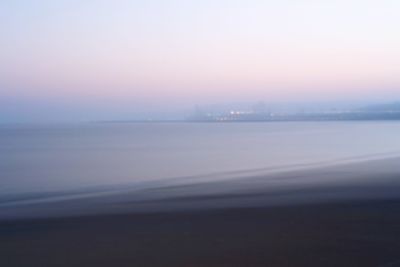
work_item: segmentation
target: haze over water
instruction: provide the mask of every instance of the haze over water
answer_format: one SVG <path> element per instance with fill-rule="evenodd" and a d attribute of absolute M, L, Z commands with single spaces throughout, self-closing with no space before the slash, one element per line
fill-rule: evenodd
<path fill-rule="evenodd" d="M 363 103 L 393 101 L 400 99 L 400 38 L 398 32 L 400 2 L 391 0 L 279 1 L 256 0 L 242 1 L 220 0 L 188 1 L 184 0 L 112 1 L 43 1 L 17 0 L 0 2 L 0 44 L 0 122 L 74 122 L 78 121 L 182 118 L 196 105 L 223 103 L 265 101 L 269 103 L 294 102 L 352 102 Z"/>
<path fill-rule="evenodd" d="M 246 177 L 246 172 L 256 171 L 260 173 L 266 173 L 277 168 L 281 171 L 293 168 L 303 167 L 310 168 L 325 164 L 343 163 L 355 160 L 390 157 L 400 154 L 400 143 L 397 136 L 400 131 L 400 123 L 396 122 L 281 122 L 276 123 L 184 123 L 83 124 L 50 126 L 4 126 L 0 128 L 0 195 L 18 194 L 29 192 L 42 192 L 65 191 L 113 185 L 133 185 L 138 183 L 145 188 L 147 182 L 152 181 L 156 184 L 178 178 L 178 183 L 223 179 Z"/>

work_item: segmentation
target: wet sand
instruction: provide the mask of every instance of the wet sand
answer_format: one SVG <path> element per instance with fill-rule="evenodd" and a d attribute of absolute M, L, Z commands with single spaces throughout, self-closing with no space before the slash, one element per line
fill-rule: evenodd
<path fill-rule="evenodd" d="M 308 266 L 374 266 L 379 267 L 400 266 L 400 176 L 398 159 L 393 159 L 312 170 L 307 170 L 273 175 L 280 181 L 286 179 L 286 183 L 275 184 L 275 179 L 263 179 L 259 177 L 243 180 L 164 187 L 135 193 L 131 192 L 67 201 L 16 206 L 4 206 L 0 209 L 2 217 L 0 224 L 0 266 L 205 266 L 209 267 L 234 266 Z M 297 180 L 293 177 L 304 177 Z"/>
<path fill-rule="evenodd" d="M 142 214 L 108 215 L 68 218 L 12 221 L 0 223 L 0 266 L 149 266 L 205 266 L 209 267 L 234 266 L 400 266 L 400 200 L 388 201 L 354 202 L 277 207 L 225 209 L 209 211 L 173 212 Z"/>

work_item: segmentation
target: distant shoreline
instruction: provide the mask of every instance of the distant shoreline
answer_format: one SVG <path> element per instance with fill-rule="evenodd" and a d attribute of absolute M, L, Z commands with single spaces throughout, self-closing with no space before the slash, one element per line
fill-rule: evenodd
<path fill-rule="evenodd" d="M 261 118 L 256 118 L 236 116 L 227 116 L 223 115 L 205 118 L 194 118 L 170 120 L 154 120 L 150 119 L 138 120 L 110 120 L 92 121 L 95 123 L 234 123 L 257 122 L 319 122 L 342 121 L 400 121 L 400 111 L 395 113 L 353 113 L 331 114 L 300 114 L 282 115 L 274 116 L 266 115 Z M 260 117 L 258 114 L 256 117 Z"/>
<path fill-rule="evenodd" d="M 293 122 L 367 122 L 382 121 L 393 122 L 400 121 L 400 112 L 392 115 L 385 115 L 385 114 L 374 116 L 365 116 L 355 117 L 351 116 L 338 118 L 336 117 L 313 115 L 304 117 L 296 115 L 277 117 L 265 119 L 241 119 L 243 118 L 225 119 L 212 118 L 206 119 L 159 119 L 117 120 L 103 120 L 71 121 L 67 121 L 63 122 L 61 121 L 41 122 L 37 123 L 33 122 L 8 122 L 4 123 L 0 122 L 0 128 L 15 126 L 22 127 L 27 125 L 29 126 L 66 125 L 95 124 L 123 124 L 146 123 L 214 123 L 270 123 Z"/>

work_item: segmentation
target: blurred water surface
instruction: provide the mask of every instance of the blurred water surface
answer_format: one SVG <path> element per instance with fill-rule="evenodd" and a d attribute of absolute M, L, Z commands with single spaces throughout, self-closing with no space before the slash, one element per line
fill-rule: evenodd
<path fill-rule="evenodd" d="M 0 195 L 48 192 L 117 185 L 154 183 L 178 178 L 183 181 L 193 179 L 213 179 L 224 173 L 228 176 L 236 172 L 256 170 L 267 171 L 274 168 L 284 169 L 303 164 L 315 165 L 338 161 L 343 162 L 372 157 L 388 157 L 400 154 L 400 123 L 396 122 L 281 122 L 275 123 L 105 123 L 42 126 L 26 126 L 20 125 L 0 127 Z"/>

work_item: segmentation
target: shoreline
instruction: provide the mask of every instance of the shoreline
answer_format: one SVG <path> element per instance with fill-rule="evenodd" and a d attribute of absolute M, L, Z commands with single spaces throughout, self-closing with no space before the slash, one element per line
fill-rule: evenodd
<path fill-rule="evenodd" d="M 257 176 L 241 179 L 154 188 L 149 190 L 81 199 L 12 207 L 7 210 L 0 208 L 0 265 L 10 267 L 35 266 L 84 266 L 199 267 L 321 267 L 357 267 L 400 267 L 400 158 L 385 159 L 276 174 L 269 177 Z"/>
<path fill-rule="evenodd" d="M 250 207 L 290 206 L 296 204 L 323 203 L 332 203 L 353 200 L 380 200 L 400 198 L 400 158 L 396 157 L 382 159 L 364 160 L 311 168 L 273 172 L 262 174 L 255 172 L 251 174 L 240 173 L 238 177 L 213 181 L 198 181 L 187 183 L 173 183 L 167 181 L 158 186 L 140 188 L 130 187 L 123 189 L 118 188 L 77 194 L 62 195 L 55 202 L 53 198 L 30 202 L 3 203 L 0 207 L 0 220 L 57 217 L 64 217 L 103 214 L 182 211 Z"/>

